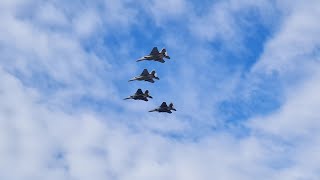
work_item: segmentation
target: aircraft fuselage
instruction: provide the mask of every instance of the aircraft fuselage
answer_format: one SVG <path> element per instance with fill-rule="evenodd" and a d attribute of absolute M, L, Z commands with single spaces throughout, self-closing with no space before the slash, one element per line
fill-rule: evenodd
<path fill-rule="evenodd" d="M 158 112 L 162 112 L 173 113 L 171 111 L 166 108 L 160 108 L 159 107 Z"/>
<path fill-rule="evenodd" d="M 145 97 L 141 95 L 137 95 L 139 96 L 133 96 L 132 99 L 137 100 L 142 100 L 147 101 L 149 100 Z"/>
<path fill-rule="evenodd" d="M 144 56 L 144 59 L 149 60 L 154 60 L 152 59 L 156 60 L 161 59 L 165 56 L 162 54 L 158 54 L 160 55 L 150 55 Z"/>
<path fill-rule="evenodd" d="M 155 78 L 151 75 L 147 75 L 149 76 L 138 76 L 134 78 L 137 80 L 149 80 Z"/>

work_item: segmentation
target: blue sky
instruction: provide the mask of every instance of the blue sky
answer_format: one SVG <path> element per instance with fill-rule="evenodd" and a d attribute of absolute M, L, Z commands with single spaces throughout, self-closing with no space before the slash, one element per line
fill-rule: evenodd
<path fill-rule="evenodd" d="M 42 179 L 80 180 L 94 179 L 129 180 L 136 179 L 161 179 L 188 180 L 217 179 L 226 180 L 235 179 L 316 180 L 320 178 L 319 131 L 320 127 L 318 109 L 320 104 L 319 67 L 320 27 L 317 18 L 320 14 L 319 1 L 257 0 L 193 1 L 183 0 L 145 1 L 131 1 L 101 0 L 68 2 L 60 0 L 39 1 L 35 0 L 22 1 L 6 0 L 0 2 L 0 97 L 0 179 Z M 150 62 L 134 62 L 140 57 L 149 53 L 154 46 L 166 48 L 171 58 L 164 63 Z M 141 73 L 144 68 L 151 70 L 155 69 L 160 79 L 153 84 L 145 82 L 128 82 L 129 79 Z M 149 91 L 154 98 L 150 102 L 123 101 L 123 98 L 132 94 L 139 88 Z M 148 111 L 160 105 L 163 101 L 174 102 L 177 111 L 172 114 L 148 113 Z"/>

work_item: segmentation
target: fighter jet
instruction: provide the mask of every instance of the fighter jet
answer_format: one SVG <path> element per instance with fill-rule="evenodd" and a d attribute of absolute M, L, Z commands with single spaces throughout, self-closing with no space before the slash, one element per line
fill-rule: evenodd
<path fill-rule="evenodd" d="M 149 55 L 144 56 L 137 60 L 137 62 L 145 60 L 152 60 L 157 61 L 162 63 L 166 62 L 162 59 L 165 58 L 170 59 L 170 55 L 169 57 L 168 54 L 165 48 L 162 49 L 160 53 L 157 48 L 158 47 L 154 47 Z"/>
<path fill-rule="evenodd" d="M 163 112 L 172 113 L 171 110 L 176 111 L 176 110 L 173 105 L 173 103 L 170 103 L 168 107 L 166 103 L 167 102 L 163 102 L 159 107 L 149 111 L 150 112 L 155 112 L 155 111 L 159 112 Z"/>
<path fill-rule="evenodd" d="M 129 99 L 140 100 L 148 101 L 148 98 L 152 98 L 153 97 L 149 95 L 149 91 L 147 89 L 144 94 L 143 91 L 140 89 L 138 89 L 135 94 L 128 97 L 123 100 L 125 100 Z"/>
<path fill-rule="evenodd" d="M 153 79 L 153 78 L 159 80 L 159 78 L 158 78 L 156 73 L 155 70 L 151 71 L 151 73 L 149 73 L 147 69 L 144 69 L 140 76 L 137 76 L 130 80 L 129 81 L 129 82 L 132 81 L 136 80 L 141 81 L 147 81 L 152 83 L 156 82 Z"/>

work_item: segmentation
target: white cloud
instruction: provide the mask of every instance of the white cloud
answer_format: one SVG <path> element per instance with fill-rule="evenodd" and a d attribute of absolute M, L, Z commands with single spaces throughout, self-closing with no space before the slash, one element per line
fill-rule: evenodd
<path fill-rule="evenodd" d="M 56 91 L 62 95 L 64 94 L 69 96 L 70 94 L 79 95 L 89 94 L 98 97 L 104 98 L 108 94 L 113 92 L 111 84 L 108 85 L 111 91 L 107 92 L 106 90 L 100 91 L 102 87 L 106 86 L 106 83 L 102 83 L 104 77 L 97 77 L 93 75 L 96 73 L 104 73 L 110 67 L 108 62 L 104 61 L 96 56 L 85 51 L 77 38 L 65 31 L 59 32 L 53 32 L 50 30 L 41 28 L 30 19 L 22 19 L 18 17 L 15 17 L 15 14 L 11 14 L 2 17 L 2 22 L 0 26 L 1 33 L 1 44 L 4 48 L 2 64 L 5 69 L 13 73 L 18 72 L 22 78 L 31 80 L 33 78 L 37 79 L 37 76 L 41 75 L 47 81 L 54 81 L 66 88 L 64 88 L 62 92 Z M 84 31 L 83 29 L 82 30 L 78 30 L 75 32 L 90 33 L 88 29 Z M 90 85 L 90 87 L 81 87 L 83 82 Z M 68 29 L 73 30 L 72 24 L 67 27 Z"/>
<path fill-rule="evenodd" d="M 130 26 L 130 25 L 135 24 L 139 22 L 137 18 L 138 13 L 140 13 L 133 7 L 134 3 L 133 3 L 129 1 L 122 1 L 122 2 L 115 0 L 112 0 L 108 1 L 104 1 L 103 8 L 104 9 L 103 13 L 103 17 L 106 22 L 106 26 L 111 28 L 115 28 L 119 31 L 121 31 L 125 32 L 124 30 Z"/>
<path fill-rule="evenodd" d="M 253 124 L 256 128 L 266 132 L 280 136 L 284 138 L 300 136 L 306 136 L 310 137 L 316 133 L 320 128 L 319 120 L 320 116 L 317 112 L 318 110 L 317 108 L 320 104 L 320 99 L 317 93 L 319 92 L 320 88 L 317 83 L 320 78 L 319 73 L 315 72 L 310 79 L 298 86 L 291 87 L 288 91 L 286 101 L 283 106 L 279 110 L 268 117 L 267 118 L 257 119 L 254 120 Z"/>
<path fill-rule="evenodd" d="M 315 59 L 312 54 L 318 51 L 320 34 L 320 25 L 319 27 L 317 17 L 320 13 L 318 1 L 312 1 L 312 3 L 295 3 L 296 4 L 288 14 L 283 24 L 280 28 L 278 33 L 266 44 L 265 49 L 260 61 L 256 65 L 254 68 L 255 71 L 265 70 L 267 71 L 271 71 L 275 70 L 281 73 L 299 69 L 299 67 L 304 66 L 309 63 Z M 295 4 L 293 3 L 288 1 L 288 4 Z"/>
<path fill-rule="evenodd" d="M 311 68 L 316 62 L 317 56 L 313 53 L 317 46 L 318 26 L 315 22 L 318 2 L 312 1 L 312 5 L 290 4 L 290 16 L 284 16 L 280 29 L 266 45 L 264 53 L 251 74 L 256 75 L 254 70 L 281 70 L 286 67 L 295 66 L 298 58 L 305 59 L 308 65 L 298 66 L 304 71 L 311 71 L 297 83 L 285 89 L 287 99 L 277 112 L 259 118 L 255 117 L 247 123 L 248 135 L 244 137 L 238 137 L 222 128 L 211 132 L 204 137 L 190 138 L 187 133 L 202 134 L 194 131 L 207 131 L 220 120 L 216 108 L 216 102 L 231 95 L 236 90 L 241 79 L 239 74 L 230 75 L 226 70 L 214 67 L 215 72 L 206 69 L 208 61 L 204 60 L 200 63 L 193 61 L 176 70 L 179 78 L 189 79 L 187 81 L 171 82 L 165 78 L 169 83 L 168 91 L 176 96 L 178 113 L 171 116 L 153 115 L 141 116 L 140 112 L 146 110 L 148 106 L 136 107 L 138 103 L 122 107 L 113 79 L 122 79 L 114 75 L 118 67 L 113 67 L 114 53 L 106 47 L 97 47 L 107 49 L 106 57 L 101 57 L 94 51 L 87 51 L 82 44 L 86 38 L 113 32 L 117 27 L 124 28 L 123 33 L 127 32 L 131 26 L 138 22 L 139 10 L 131 7 L 132 3 L 116 1 L 93 2 L 102 5 L 103 12 L 94 6 L 85 8 L 78 4 L 77 8 L 62 8 L 63 4 L 37 4 L 41 10 L 31 17 L 25 18 L 16 15 L 22 12 L 25 4 L 3 1 L 7 10 L 0 15 L 0 35 L 0 100 L 0 179 L 155 179 L 246 179 L 317 179 L 319 163 L 319 140 L 316 136 L 320 127 L 317 112 L 320 100 L 317 95 L 319 78 L 318 67 Z M 221 3 L 212 5 L 213 12 L 208 11 L 199 16 L 192 11 L 192 5 L 183 1 L 172 1 L 165 3 L 152 2 L 151 16 L 155 22 L 166 23 L 165 19 L 173 16 L 176 21 L 184 21 L 184 15 L 193 16 L 194 36 L 211 40 L 221 37 L 225 39 L 241 38 L 241 29 L 235 29 L 234 12 L 241 12 L 242 8 L 258 8 L 258 12 L 275 8 L 265 1 L 260 1 L 263 6 L 253 1 Z M 166 41 L 181 55 L 188 55 L 189 49 L 194 50 L 190 56 L 210 59 L 216 57 L 199 41 L 191 45 L 184 44 L 184 33 L 174 36 L 168 32 L 168 36 L 177 38 Z M 101 112 L 93 112 L 92 108 L 73 107 L 72 102 L 85 96 L 112 102 L 117 106 L 124 108 L 124 112 L 113 112 L 111 105 Z M 208 78 L 227 80 L 219 85 L 206 84 Z M 217 94 L 213 95 L 209 90 L 204 92 L 203 88 L 214 88 Z M 267 23 L 272 15 L 261 12 Z M 287 13 L 289 5 L 281 4 L 280 8 Z M 63 86 L 45 89 L 51 83 Z M 49 26 L 58 26 L 62 29 L 50 30 Z M 209 127 L 196 129 L 198 124 Z M 212 24 L 221 25 L 218 30 Z M 31 0 L 26 7 L 34 5 Z M 166 9 L 169 5 L 178 8 Z M 132 47 L 128 42 L 123 47 Z M 150 7 L 145 2 L 143 8 Z M 201 72 L 203 76 L 199 77 L 197 72 Z M 130 72 L 121 72 L 121 76 Z M 230 78 L 221 78 L 227 74 Z M 172 67 L 167 66 L 168 73 Z M 185 96 L 192 99 L 185 100 Z M 189 138 L 179 138 L 185 136 Z"/>
<path fill-rule="evenodd" d="M 262 24 L 266 24 L 271 25 L 273 24 L 272 18 L 277 14 L 275 5 L 269 1 L 262 0 L 256 1 L 247 0 L 239 2 L 239 1 L 230 0 L 228 1 L 220 1 L 214 2 L 207 7 L 207 13 L 196 14 L 192 16 L 188 27 L 193 35 L 198 38 L 202 40 L 212 42 L 216 40 L 222 40 L 227 47 L 229 46 L 234 49 L 242 49 L 239 46 L 243 40 L 244 36 L 248 35 L 244 26 L 251 24 L 250 19 L 248 20 L 246 19 L 246 15 L 251 16 L 255 16 L 259 19 Z"/>
<path fill-rule="evenodd" d="M 83 36 L 85 37 L 92 34 L 96 29 L 100 29 L 102 27 L 98 28 L 96 27 L 102 24 L 99 16 L 92 10 L 87 10 L 89 11 L 83 12 L 80 16 L 80 17 L 75 18 L 74 22 L 75 26 L 75 32 L 81 36 Z"/>
<path fill-rule="evenodd" d="M 59 26 L 67 26 L 68 22 L 69 23 L 67 18 L 60 8 L 59 9 L 52 4 L 48 3 L 43 4 L 45 5 L 41 5 L 37 8 L 36 9 L 34 13 L 35 13 L 35 19 L 38 19 L 39 23 L 42 23 L 46 25 Z"/>
<path fill-rule="evenodd" d="M 156 25 L 160 27 L 167 28 L 163 25 L 168 21 L 170 21 L 179 20 L 183 18 L 186 23 L 190 20 L 188 20 L 189 13 L 193 13 L 190 10 L 188 1 L 182 0 L 175 0 L 171 1 L 169 0 L 159 1 L 153 0 L 155 1 L 146 1 L 144 9 L 148 12 L 148 14 L 152 15 L 152 19 L 154 20 Z"/>

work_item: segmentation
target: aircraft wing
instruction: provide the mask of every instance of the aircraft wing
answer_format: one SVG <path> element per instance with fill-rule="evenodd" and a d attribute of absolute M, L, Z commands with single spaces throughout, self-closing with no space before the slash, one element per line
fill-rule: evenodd
<path fill-rule="evenodd" d="M 158 55 L 159 53 L 158 49 L 156 48 L 158 47 L 154 47 L 151 52 L 150 55 Z"/>
<path fill-rule="evenodd" d="M 148 70 L 146 69 L 145 68 L 141 74 L 141 76 L 148 76 L 149 74 Z"/>
<path fill-rule="evenodd" d="M 160 106 L 162 108 L 167 108 L 168 107 L 166 103 L 167 102 L 163 102 Z"/>
<path fill-rule="evenodd" d="M 143 93 L 141 89 L 140 89 L 138 89 L 135 94 L 138 95 L 144 94 Z"/>
<path fill-rule="evenodd" d="M 163 63 L 165 62 L 163 58 L 158 58 L 160 59 L 156 59 L 156 61 Z"/>
<path fill-rule="evenodd" d="M 153 83 L 156 82 L 152 79 L 150 79 L 146 81 Z"/>

